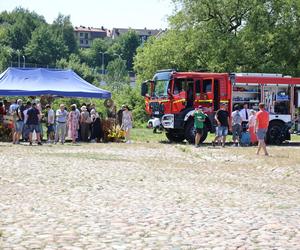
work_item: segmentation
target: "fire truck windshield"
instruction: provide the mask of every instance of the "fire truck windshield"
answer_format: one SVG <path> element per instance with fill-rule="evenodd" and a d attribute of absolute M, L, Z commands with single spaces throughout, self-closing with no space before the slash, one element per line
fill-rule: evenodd
<path fill-rule="evenodd" d="M 158 80 L 154 81 L 154 88 L 153 93 L 154 97 L 160 97 L 167 96 L 167 92 L 169 84 L 169 80 Z"/>

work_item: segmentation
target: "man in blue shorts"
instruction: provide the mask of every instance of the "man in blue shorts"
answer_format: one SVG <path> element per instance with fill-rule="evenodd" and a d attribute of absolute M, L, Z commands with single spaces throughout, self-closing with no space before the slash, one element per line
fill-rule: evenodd
<path fill-rule="evenodd" d="M 227 136 L 230 124 L 229 118 L 229 114 L 227 110 L 227 105 L 224 103 L 222 103 L 220 109 L 216 112 L 215 116 L 215 120 L 217 123 L 216 132 L 216 136 L 214 140 L 212 141 L 212 145 L 215 146 L 216 141 L 221 142 L 222 140 L 222 147 L 225 147 L 226 140 L 226 136 Z"/>
<path fill-rule="evenodd" d="M 32 144 L 32 134 L 35 130 L 38 143 L 38 145 L 42 145 L 40 135 L 40 125 L 39 125 L 41 117 L 40 111 L 37 108 L 37 107 L 36 103 L 33 103 L 31 108 L 27 111 L 27 120 L 26 125 L 27 123 L 30 132 L 29 135 L 29 142 L 31 146 Z"/>

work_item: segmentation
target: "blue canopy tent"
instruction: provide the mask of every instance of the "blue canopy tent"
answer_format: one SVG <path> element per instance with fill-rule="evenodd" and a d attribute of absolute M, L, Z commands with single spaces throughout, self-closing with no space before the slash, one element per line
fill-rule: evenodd
<path fill-rule="evenodd" d="M 0 75 L 0 96 L 33 96 L 48 95 L 68 97 L 100 98 L 105 99 L 111 98 L 111 93 L 108 91 L 100 89 L 89 83 L 77 75 L 74 71 L 70 70 L 45 69 L 43 68 L 16 68 L 10 67 Z"/>

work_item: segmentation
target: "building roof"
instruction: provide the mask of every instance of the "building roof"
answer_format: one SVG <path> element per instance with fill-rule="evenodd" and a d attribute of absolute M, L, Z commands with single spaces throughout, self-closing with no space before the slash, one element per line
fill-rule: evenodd
<path fill-rule="evenodd" d="M 163 30 L 159 29 L 149 29 L 145 28 L 143 29 L 125 28 L 113 28 L 112 33 L 113 37 L 114 35 L 118 36 L 128 32 L 131 30 L 132 30 L 138 33 L 139 36 L 155 36 Z"/>
<path fill-rule="evenodd" d="M 77 27 L 77 25 L 74 29 L 75 32 L 96 32 L 107 33 L 107 29 L 106 29 L 102 26 L 101 28 L 97 28 L 89 27 L 81 26 Z"/>

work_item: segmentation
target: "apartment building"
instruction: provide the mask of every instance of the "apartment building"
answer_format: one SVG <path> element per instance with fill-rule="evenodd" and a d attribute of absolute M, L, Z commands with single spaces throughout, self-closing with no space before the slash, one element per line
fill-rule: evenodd
<path fill-rule="evenodd" d="M 160 29 L 149 29 L 145 28 L 143 29 L 119 28 L 113 28 L 113 29 L 110 35 L 112 39 L 115 39 L 123 34 L 128 32 L 131 30 L 135 31 L 139 36 L 142 42 L 146 41 L 150 36 L 155 36 L 159 34 L 164 30 Z"/>
<path fill-rule="evenodd" d="M 107 37 L 107 28 L 106 30 L 103 26 L 100 28 L 95 28 L 91 27 L 79 26 L 80 27 L 75 27 L 74 30 L 75 36 L 77 40 L 80 47 L 83 48 L 87 48 L 91 47 L 93 40 L 97 38 L 103 38 Z"/>

